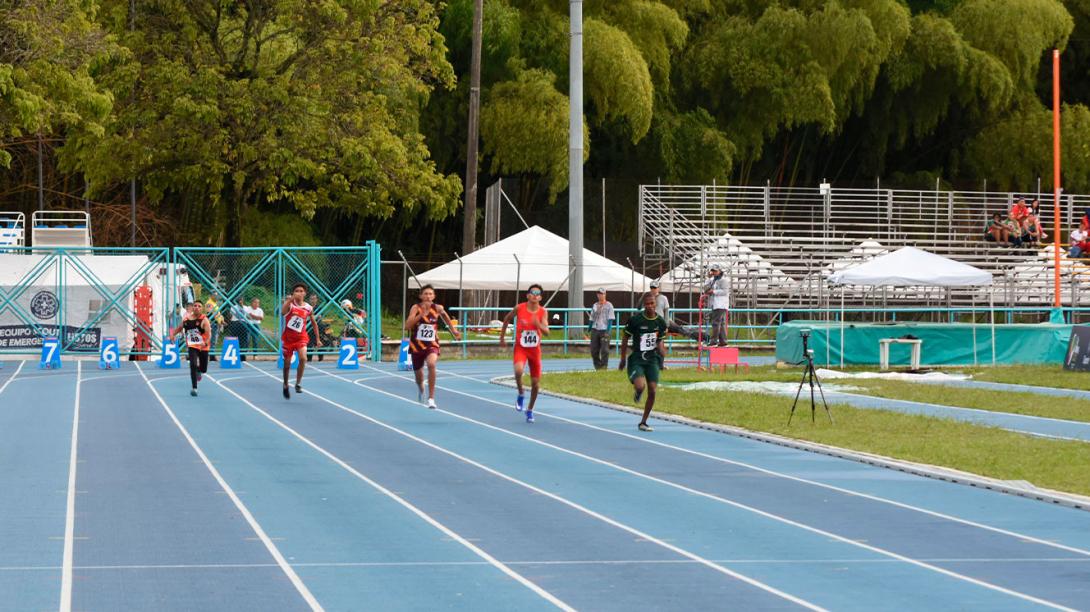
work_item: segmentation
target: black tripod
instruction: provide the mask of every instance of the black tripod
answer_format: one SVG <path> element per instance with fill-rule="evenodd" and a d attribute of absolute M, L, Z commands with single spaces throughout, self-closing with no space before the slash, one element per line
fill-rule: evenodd
<path fill-rule="evenodd" d="M 803 355 L 806 363 L 806 367 L 789 414 L 788 425 L 790 425 L 795 410 L 804 385 L 809 383 L 810 391 L 812 422 L 816 422 L 816 408 L 814 391 L 815 383 L 820 394 L 825 410 L 831 421 L 835 423 L 825 399 L 821 385 L 814 368 L 813 358 L 808 348 L 808 344 L 809 332 L 804 330 L 801 333 L 803 344 Z"/>

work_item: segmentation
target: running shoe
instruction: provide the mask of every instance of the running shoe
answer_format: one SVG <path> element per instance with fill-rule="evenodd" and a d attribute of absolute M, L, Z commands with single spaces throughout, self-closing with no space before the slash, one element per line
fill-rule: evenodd
<path fill-rule="evenodd" d="M 427 407 L 430 409 L 437 409 L 437 406 L 435 401 L 433 398 L 429 398 L 427 403 Z"/>
<path fill-rule="evenodd" d="M 645 432 L 650 432 L 654 431 L 652 427 L 645 423 L 641 423 L 637 426 L 639 430 Z"/>
<path fill-rule="evenodd" d="M 197 388 L 192 388 L 190 394 L 191 396 L 196 397 L 198 394 Z"/>
<path fill-rule="evenodd" d="M 296 384 L 295 387 L 295 391 L 298 395 L 299 394 L 303 393 L 303 390 L 300 384 Z"/>
<path fill-rule="evenodd" d="M 533 413 L 532 411 L 527 411 L 526 414 L 526 422 L 528 423 L 532 423 L 534 422 L 534 418 Z"/>
<path fill-rule="evenodd" d="M 524 410 L 525 396 L 521 394 L 517 396 L 515 410 L 521 412 Z"/>
<path fill-rule="evenodd" d="M 290 393 L 289 388 L 286 384 L 283 387 L 283 397 L 286 399 L 290 399 Z"/>
<path fill-rule="evenodd" d="M 639 403 L 641 399 L 643 393 L 643 389 L 637 389 L 634 393 L 634 403 Z"/>

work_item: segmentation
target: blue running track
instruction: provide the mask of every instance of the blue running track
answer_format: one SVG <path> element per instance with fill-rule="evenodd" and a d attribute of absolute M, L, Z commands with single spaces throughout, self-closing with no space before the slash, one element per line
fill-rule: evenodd
<path fill-rule="evenodd" d="M 506 361 L 441 362 L 437 411 L 417 404 L 415 384 L 388 363 L 346 372 L 312 362 L 301 394 L 284 401 L 272 363 L 249 363 L 243 370 L 209 370 L 197 397 L 189 397 L 188 373 L 126 363 L 117 372 L 69 362 L 60 371 L 40 372 L 33 363 L 8 362 L 0 377 L 0 610 L 232 610 L 645 610 L 671 609 L 986 610 L 1090 609 L 1090 513 L 657 420 L 654 434 L 639 433 L 632 415 L 551 397 L 540 398 L 533 425 L 513 409 L 513 392 L 487 381 L 510 370 Z M 549 372 L 582 366 L 582 362 L 547 361 Z"/>

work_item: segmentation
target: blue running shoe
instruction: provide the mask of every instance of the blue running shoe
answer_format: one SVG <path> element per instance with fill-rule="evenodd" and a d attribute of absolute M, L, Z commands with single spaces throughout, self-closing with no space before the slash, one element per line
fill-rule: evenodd
<path fill-rule="evenodd" d="M 532 423 L 534 422 L 534 418 L 533 413 L 532 411 L 527 411 L 526 414 L 526 422 L 528 423 Z"/>
<path fill-rule="evenodd" d="M 518 395 L 516 401 L 516 405 L 515 407 L 516 411 L 522 412 L 524 408 L 525 399 L 524 395 Z"/>

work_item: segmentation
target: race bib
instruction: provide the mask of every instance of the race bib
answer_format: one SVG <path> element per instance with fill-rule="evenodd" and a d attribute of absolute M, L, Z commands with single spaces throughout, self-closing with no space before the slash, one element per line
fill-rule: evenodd
<path fill-rule="evenodd" d="M 639 342 L 639 350 L 642 352 L 648 352 L 656 349 L 657 343 L 657 333 L 645 333 L 640 335 Z"/>
<path fill-rule="evenodd" d="M 305 324 L 304 318 L 297 315 L 292 315 L 289 319 L 286 325 L 287 329 L 297 333 L 302 332 L 304 328 Z"/>
<path fill-rule="evenodd" d="M 520 337 L 520 345 L 525 348 L 532 348 L 536 347 L 540 344 L 540 340 L 537 331 L 533 330 L 522 330 Z"/>
<path fill-rule="evenodd" d="M 436 326 L 432 324 L 420 324 L 417 329 L 416 339 L 423 342 L 433 342 L 436 338 Z"/>
<path fill-rule="evenodd" d="M 191 347 L 201 347 L 204 343 L 203 335 L 199 329 L 188 329 L 185 335 L 187 345 Z"/>

